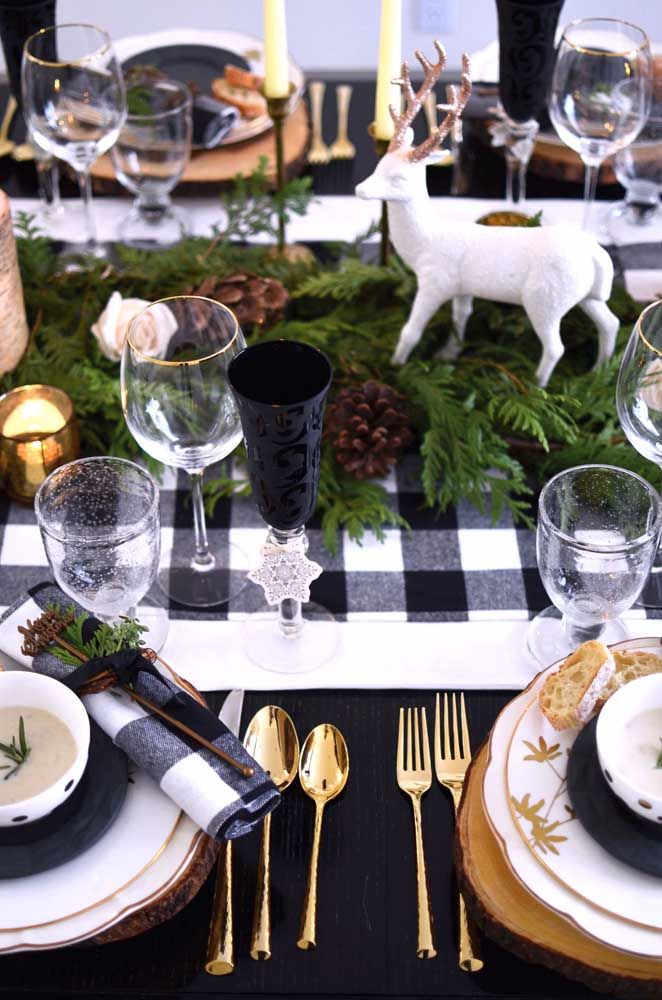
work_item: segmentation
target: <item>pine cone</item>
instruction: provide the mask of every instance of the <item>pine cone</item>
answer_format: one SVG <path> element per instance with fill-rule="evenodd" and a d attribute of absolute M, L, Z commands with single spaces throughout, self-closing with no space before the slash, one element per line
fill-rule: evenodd
<path fill-rule="evenodd" d="M 359 479 L 384 477 L 413 437 L 409 416 L 404 397 L 392 387 L 370 379 L 360 386 L 342 389 L 327 407 L 325 419 L 327 435 L 331 442 L 339 465 L 347 472 Z"/>
<path fill-rule="evenodd" d="M 241 327 L 256 325 L 271 326 L 282 317 L 284 309 L 289 297 L 287 291 L 281 282 L 274 278 L 264 277 L 250 273 L 237 273 L 221 278 L 211 275 L 204 279 L 200 285 L 188 293 L 210 298 L 228 306 L 235 314 Z"/>

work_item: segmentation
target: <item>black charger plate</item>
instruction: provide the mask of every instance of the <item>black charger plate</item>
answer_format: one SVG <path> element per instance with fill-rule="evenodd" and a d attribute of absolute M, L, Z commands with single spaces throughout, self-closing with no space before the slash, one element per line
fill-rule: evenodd
<path fill-rule="evenodd" d="M 69 798 L 48 816 L 22 827 L 0 828 L 0 879 L 29 876 L 57 867 L 81 854 L 99 840 L 115 819 L 124 801 L 128 784 L 128 763 L 125 755 L 94 721 L 90 720 L 91 732 L 88 764 L 79 785 Z"/>
<path fill-rule="evenodd" d="M 124 70 L 137 66 L 153 66 L 159 69 L 173 79 L 185 84 L 195 83 L 205 93 L 211 93 L 211 82 L 219 76 L 223 76 L 225 65 L 229 63 L 246 70 L 250 69 L 249 63 L 238 53 L 221 48 L 199 44 L 175 44 L 151 49 L 132 56 L 124 61 L 122 65 Z"/>
<path fill-rule="evenodd" d="M 567 784 L 569 796 L 577 817 L 592 838 L 615 858 L 639 870 L 662 878 L 662 826 L 634 815 L 612 791 L 603 775 L 597 752 L 596 733 L 597 717 L 583 727 L 571 750 L 567 768 Z"/>

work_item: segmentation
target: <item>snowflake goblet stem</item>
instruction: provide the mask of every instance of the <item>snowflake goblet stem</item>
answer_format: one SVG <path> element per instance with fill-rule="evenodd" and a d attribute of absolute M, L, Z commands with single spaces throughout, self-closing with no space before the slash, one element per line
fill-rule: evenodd
<path fill-rule="evenodd" d="M 313 669 L 333 656 L 339 638 L 331 614 L 322 610 L 323 620 L 311 628 L 302 611 L 308 601 L 310 584 L 321 574 L 323 568 L 305 556 L 308 545 L 304 525 L 314 511 L 319 479 L 323 411 L 332 375 L 331 363 L 321 351 L 301 343 L 281 340 L 253 344 L 234 358 L 228 369 L 228 377 L 238 408 L 246 445 L 249 473 L 256 505 L 270 529 L 258 564 L 249 574 L 249 578 L 263 587 L 267 603 L 279 610 L 253 615 L 248 620 L 245 641 L 246 652 L 260 667 L 281 672 L 297 672 Z"/>

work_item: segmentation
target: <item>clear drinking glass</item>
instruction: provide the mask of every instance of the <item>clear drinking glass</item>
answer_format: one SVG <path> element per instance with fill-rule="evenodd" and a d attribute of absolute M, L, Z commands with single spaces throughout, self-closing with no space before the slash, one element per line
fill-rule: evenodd
<path fill-rule="evenodd" d="M 648 482 L 633 472 L 608 465 L 585 465 L 563 471 L 549 481 L 540 493 L 537 532 L 537 560 L 542 582 L 554 606 L 543 611 L 531 622 L 528 637 L 529 650 L 542 665 L 546 666 L 566 655 L 583 642 L 599 638 L 611 642 L 628 637 L 619 617 L 633 605 L 643 587 L 653 562 L 662 523 L 662 506 L 658 494 Z"/>
<path fill-rule="evenodd" d="M 616 395 L 617 410 L 622 429 L 631 445 L 644 457 L 662 468 L 662 302 L 657 301 L 645 308 L 637 320 L 624 352 L 617 382 Z M 658 554 L 651 574 L 638 601 L 646 607 L 662 607 L 662 553 Z"/>
<path fill-rule="evenodd" d="M 158 574 L 159 584 L 168 596 L 182 604 L 200 608 L 224 603 L 241 590 L 245 581 L 232 590 L 228 567 L 228 545 L 220 546 L 211 543 L 207 533 L 202 488 L 204 468 L 228 456 L 242 440 L 240 418 L 227 379 L 228 364 L 246 345 L 234 313 L 214 300 L 193 296 L 178 296 L 152 303 L 131 322 L 124 347 L 121 365 L 121 389 L 123 410 L 130 432 L 146 453 L 164 464 L 187 471 L 192 487 L 194 541 L 182 551 L 174 545 L 169 562 Z"/>
<path fill-rule="evenodd" d="M 141 602 L 155 579 L 159 561 L 160 539 L 159 490 L 152 477 L 136 464 L 119 458 L 93 457 L 75 461 L 59 467 L 42 484 L 35 498 L 35 511 L 48 561 L 57 584 L 67 595 L 101 620 L 112 621 L 123 615 L 135 615 L 136 606 Z M 165 635 L 152 635 L 146 640 L 152 648 L 159 649 Z M 163 630 L 165 616 L 162 611 L 158 619 Z"/>
<path fill-rule="evenodd" d="M 85 24 L 65 24 L 40 30 L 25 41 L 22 68 L 23 109 L 30 138 L 45 152 L 67 162 L 77 173 L 84 210 L 87 237 L 84 252 L 93 256 L 103 256 L 103 251 L 97 241 L 93 215 L 90 170 L 95 160 L 112 146 L 118 136 L 126 114 L 126 104 L 123 77 L 108 34 L 99 28 Z"/>
<path fill-rule="evenodd" d="M 116 175 L 121 184 L 136 196 L 132 210 L 119 226 L 120 237 L 124 242 L 147 249 L 157 244 L 174 244 L 187 235 L 188 229 L 184 216 L 173 208 L 169 194 L 181 178 L 190 157 L 192 125 L 192 99 L 188 87 L 170 79 L 136 81 L 132 80 L 127 92 L 129 112 L 111 155 Z"/>
<path fill-rule="evenodd" d="M 635 241 L 656 242 L 662 239 L 662 210 L 660 204 L 660 195 L 662 191 L 662 106 L 656 105 L 636 141 L 616 154 L 613 159 L 613 168 L 618 181 L 626 190 L 625 199 L 612 207 L 607 215 L 607 230 L 615 244 Z"/>
<path fill-rule="evenodd" d="M 599 169 L 605 158 L 624 148 L 636 138 L 643 127 L 649 112 L 652 89 L 652 64 L 648 37 L 642 29 L 625 21 L 607 18 L 588 18 L 571 22 L 564 30 L 558 47 L 551 88 L 549 108 L 550 119 L 563 142 L 579 154 L 585 166 L 584 207 L 584 228 L 589 229 Z"/>

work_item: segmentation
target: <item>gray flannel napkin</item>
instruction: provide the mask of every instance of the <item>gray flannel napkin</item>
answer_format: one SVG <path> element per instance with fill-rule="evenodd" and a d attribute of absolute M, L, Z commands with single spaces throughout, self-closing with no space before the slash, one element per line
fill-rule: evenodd
<path fill-rule="evenodd" d="M 254 768 L 253 777 L 245 778 L 238 771 L 183 735 L 172 730 L 116 689 L 85 696 L 83 700 L 90 715 L 131 759 L 148 773 L 173 800 L 202 828 L 217 839 L 233 839 L 246 833 L 279 803 L 280 795 L 269 777 L 246 752 L 243 746 L 213 713 L 203 708 L 169 680 L 140 672 L 135 682 L 136 691 L 186 722 L 237 760 L 248 763 Z M 55 585 L 41 584 L 22 596 L 0 619 L 0 650 L 39 672 L 61 679 L 73 670 L 48 651 L 41 653 L 33 660 L 20 652 L 21 638 L 17 629 L 29 619 L 34 620 L 49 603 L 67 608 L 74 603 Z"/>

